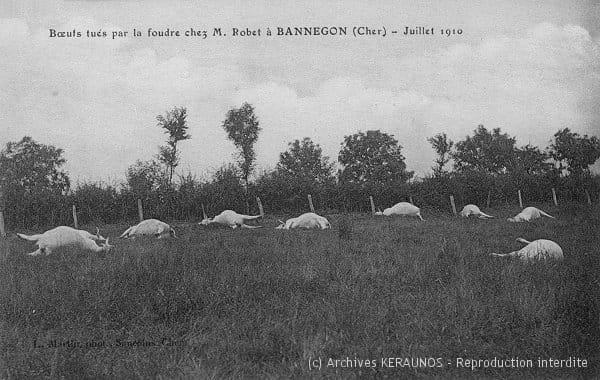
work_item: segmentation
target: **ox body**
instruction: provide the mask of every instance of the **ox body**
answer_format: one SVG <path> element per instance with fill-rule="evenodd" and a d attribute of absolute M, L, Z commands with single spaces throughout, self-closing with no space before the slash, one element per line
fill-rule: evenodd
<path fill-rule="evenodd" d="M 128 228 L 119 238 L 134 238 L 138 236 L 142 236 L 146 235 L 155 236 L 159 239 L 170 237 L 176 237 L 174 229 L 168 224 L 159 220 L 155 219 L 147 219 L 134 226 Z"/>
<path fill-rule="evenodd" d="M 406 202 L 400 202 L 389 208 L 386 208 L 383 212 L 379 211 L 374 214 L 377 215 L 382 215 L 386 216 L 399 215 L 412 216 L 416 216 L 423 221 L 423 219 L 420 213 L 420 209 L 416 206 L 410 203 Z"/>
<path fill-rule="evenodd" d="M 109 244 L 108 238 L 106 239 L 99 235 L 99 232 L 95 235 L 83 230 L 76 229 L 66 226 L 60 226 L 40 234 L 32 235 L 28 235 L 17 233 L 19 237 L 26 240 L 35 242 L 38 246 L 37 250 L 27 254 L 33 256 L 37 256 L 43 254 L 49 255 L 56 249 L 70 246 L 92 251 L 97 252 L 108 252 L 114 247 Z M 104 244 L 99 246 L 96 242 L 104 241 Z"/>
<path fill-rule="evenodd" d="M 544 216 L 554 219 L 554 217 L 535 207 L 527 207 L 514 217 L 506 219 L 510 222 L 528 222 L 532 220 L 540 218 Z"/>
<path fill-rule="evenodd" d="M 476 216 L 483 219 L 492 218 L 494 217 L 492 216 L 484 213 L 480 210 L 478 206 L 471 204 L 467 204 L 469 205 L 464 206 L 460 214 L 461 217 L 468 217 L 472 215 Z"/>
<path fill-rule="evenodd" d="M 280 225 L 274 228 L 279 229 L 294 229 L 298 228 L 309 229 L 330 229 L 331 225 L 327 219 L 315 213 L 310 212 L 301 215 L 295 218 L 290 218 L 284 222 L 280 220 Z"/>
<path fill-rule="evenodd" d="M 259 228 L 262 226 L 251 226 L 246 224 L 246 221 L 260 219 L 265 215 L 248 216 L 250 215 L 238 214 L 237 212 L 230 210 L 225 210 L 213 218 L 208 218 L 204 214 L 204 219 L 198 224 L 204 225 L 208 225 L 216 223 L 219 224 L 226 225 L 234 229 L 238 227 L 245 228 Z"/>
<path fill-rule="evenodd" d="M 493 256 L 506 257 L 516 257 L 524 261 L 543 260 L 551 259 L 558 260 L 563 260 L 564 258 L 562 248 L 556 243 L 550 240 L 542 239 L 535 240 L 531 242 L 518 237 L 517 241 L 527 245 L 519 250 L 504 254 L 492 253 Z"/>

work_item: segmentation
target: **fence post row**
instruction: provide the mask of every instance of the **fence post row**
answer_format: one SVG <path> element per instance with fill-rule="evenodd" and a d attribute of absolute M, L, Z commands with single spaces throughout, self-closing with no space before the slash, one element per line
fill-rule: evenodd
<path fill-rule="evenodd" d="M 369 196 L 370 203 L 372 214 L 375 214 L 376 210 L 375 212 L 375 206 L 374 201 L 372 196 Z"/>
<path fill-rule="evenodd" d="M 453 213 L 455 216 L 457 213 L 457 212 L 454 199 L 453 195 L 449 195 Z"/>
<path fill-rule="evenodd" d="M 72 213 L 74 225 L 75 228 L 78 229 L 78 220 L 77 216 L 76 205 L 73 204 L 72 207 Z"/>
<path fill-rule="evenodd" d="M 138 214 L 140 222 L 144 220 L 142 204 L 142 200 L 138 198 L 137 202 L 138 208 Z"/>
<path fill-rule="evenodd" d="M 311 195 L 309 193 L 308 195 L 308 199 L 309 203 L 310 211 L 314 213 L 315 212 L 313 204 Z"/>

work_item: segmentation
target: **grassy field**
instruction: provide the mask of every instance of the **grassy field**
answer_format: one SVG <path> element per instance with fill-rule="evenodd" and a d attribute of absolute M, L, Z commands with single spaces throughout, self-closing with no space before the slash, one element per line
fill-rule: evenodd
<path fill-rule="evenodd" d="M 36 247 L 13 236 L 1 241 L 0 281 L 0 378 L 346 378 L 365 377 L 540 378 L 589 377 L 600 374 L 600 208 L 543 205 L 544 209 L 560 219 L 517 224 L 508 223 L 504 218 L 517 213 L 517 208 L 494 210 L 500 218 L 492 220 L 462 219 L 424 211 L 425 223 L 412 218 L 389 218 L 366 215 L 328 215 L 334 229 L 325 231 L 236 230 L 175 223 L 179 240 L 111 240 L 117 248 L 105 257 L 71 250 L 34 258 L 23 255 Z M 489 257 L 490 252 L 508 253 L 521 247 L 514 239 L 549 238 L 559 243 L 565 252 L 565 262 L 527 264 L 505 258 Z M 513 365 L 525 365 L 531 359 L 532 368 L 468 368 L 466 359 L 487 360 L 521 359 Z M 538 359 L 586 359 L 587 368 L 539 368 Z M 101 226 L 102 235 L 116 237 L 128 226 L 124 225 Z M 261 224 L 275 227 L 275 219 L 266 218 Z"/>

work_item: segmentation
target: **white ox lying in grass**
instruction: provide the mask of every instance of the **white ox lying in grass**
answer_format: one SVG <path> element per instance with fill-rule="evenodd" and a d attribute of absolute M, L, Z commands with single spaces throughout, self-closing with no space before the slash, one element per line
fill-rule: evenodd
<path fill-rule="evenodd" d="M 279 219 L 280 225 L 274 228 L 278 229 L 293 229 L 297 228 L 312 229 L 330 229 L 331 225 L 326 218 L 314 213 L 310 212 L 301 215 L 295 218 L 288 219 L 285 223 Z"/>
<path fill-rule="evenodd" d="M 119 238 L 135 238 L 136 236 L 151 235 L 155 236 L 159 239 L 167 237 L 172 237 L 176 238 L 175 232 L 173 228 L 168 224 L 159 220 L 155 219 L 147 219 L 134 226 L 128 228 Z"/>
<path fill-rule="evenodd" d="M 377 215 L 385 215 L 383 216 L 400 215 L 415 216 L 419 217 L 419 219 L 423 221 L 420 213 L 420 209 L 412 204 L 407 202 L 401 202 L 389 208 L 386 208 L 383 212 L 379 211 L 374 214 Z"/>
<path fill-rule="evenodd" d="M 80 230 L 65 226 L 60 226 L 47 231 L 42 234 L 28 235 L 17 233 L 19 237 L 26 240 L 35 242 L 38 246 L 37 250 L 27 254 L 33 256 L 37 256 L 43 253 L 48 255 L 58 248 L 66 247 L 70 246 L 92 251 L 97 252 L 108 252 L 114 247 L 109 244 L 108 240 L 99 235 L 99 231 L 94 235 L 84 230 Z M 103 245 L 99 246 L 95 242 L 105 241 Z"/>
<path fill-rule="evenodd" d="M 527 207 L 514 217 L 506 219 L 510 222 L 522 222 L 526 221 L 528 222 L 534 219 L 541 218 L 541 216 L 545 216 L 550 218 L 555 219 L 554 217 L 546 213 L 545 212 L 534 207 Z"/>
<path fill-rule="evenodd" d="M 205 225 L 209 225 L 214 223 L 221 224 L 229 226 L 234 229 L 238 227 L 251 229 L 254 228 L 259 228 L 262 226 L 252 226 L 245 224 L 246 221 L 258 219 L 263 217 L 265 215 L 261 215 L 251 216 L 247 215 L 239 214 L 234 211 L 230 210 L 225 210 L 213 218 L 208 218 L 204 214 L 204 219 L 198 224 Z"/>
<path fill-rule="evenodd" d="M 524 261 L 537 260 L 543 260 L 548 259 L 563 260 L 564 258 L 562 249 L 558 244 L 550 240 L 541 239 L 530 242 L 522 238 L 518 238 L 517 241 L 527 245 L 519 250 L 504 254 L 492 253 L 493 256 L 506 257 L 517 257 Z"/>
<path fill-rule="evenodd" d="M 472 215 L 477 216 L 480 218 L 484 219 L 489 218 L 493 218 L 493 216 L 484 213 L 480 210 L 478 206 L 471 204 L 469 204 L 465 206 L 464 207 L 460 213 L 460 216 L 464 217 L 468 217 Z"/>

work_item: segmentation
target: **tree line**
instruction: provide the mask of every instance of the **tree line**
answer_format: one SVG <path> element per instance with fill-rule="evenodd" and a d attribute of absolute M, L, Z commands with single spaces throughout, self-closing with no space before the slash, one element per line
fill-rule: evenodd
<path fill-rule="evenodd" d="M 159 146 L 157 154 L 149 161 L 139 160 L 129 166 L 124 183 L 114 184 L 85 182 L 73 185 L 63 167 L 66 162 L 63 149 L 40 143 L 27 135 L 17 142 L 8 142 L 0 153 L 0 207 L 4 210 L 9 228 L 22 228 L 72 223 L 69 205 L 76 204 L 80 222 L 109 223 L 135 221 L 137 214 L 137 199 L 142 199 L 145 216 L 169 220 L 196 220 L 202 217 L 202 206 L 211 216 L 227 208 L 248 213 L 256 212 L 255 197 L 260 196 L 268 213 L 296 213 L 307 210 L 307 195 L 311 194 L 317 208 L 324 212 L 369 211 L 368 197 L 373 196 L 379 206 L 387 207 L 401 200 L 412 200 L 421 207 L 447 210 L 447 195 L 453 194 L 459 204 L 473 203 L 499 205 L 514 204 L 517 190 L 521 190 L 528 202 L 546 202 L 550 200 L 549 189 L 555 187 L 563 199 L 581 201 L 589 194 L 596 199 L 600 191 L 600 177 L 592 175 L 590 168 L 600 157 L 600 140 L 595 136 L 581 135 L 565 128 L 556 132 L 550 145 L 543 150 L 530 144 L 518 146 L 516 138 L 496 128 L 489 130 L 481 124 L 462 140 L 454 142 L 444 133 L 438 133 L 427 140 L 436 155 L 431 174 L 419 179 L 407 168 L 400 143 L 394 136 L 377 130 L 361 131 L 343 138 L 336 164 L 331 158 L 324 155 L 319 144 L 306 137 L 289 142 L 287 150 L 281 153 L 274 169 L 255 172 L 256 154 L 254 147 L 261 131 L 259 120 L 252 105 L 245 103 L 239 108 L 233 108 L 227 112 L 221 126 L 237 150 L 233 162 L 224 164 L 207 179 L 199 179 L 191 173 L 178 173 L 181 143 L 189 139 L 186 107 L 176 107 L 156 117 L 157 124 L 168 136 L 165 145 Z"/>

